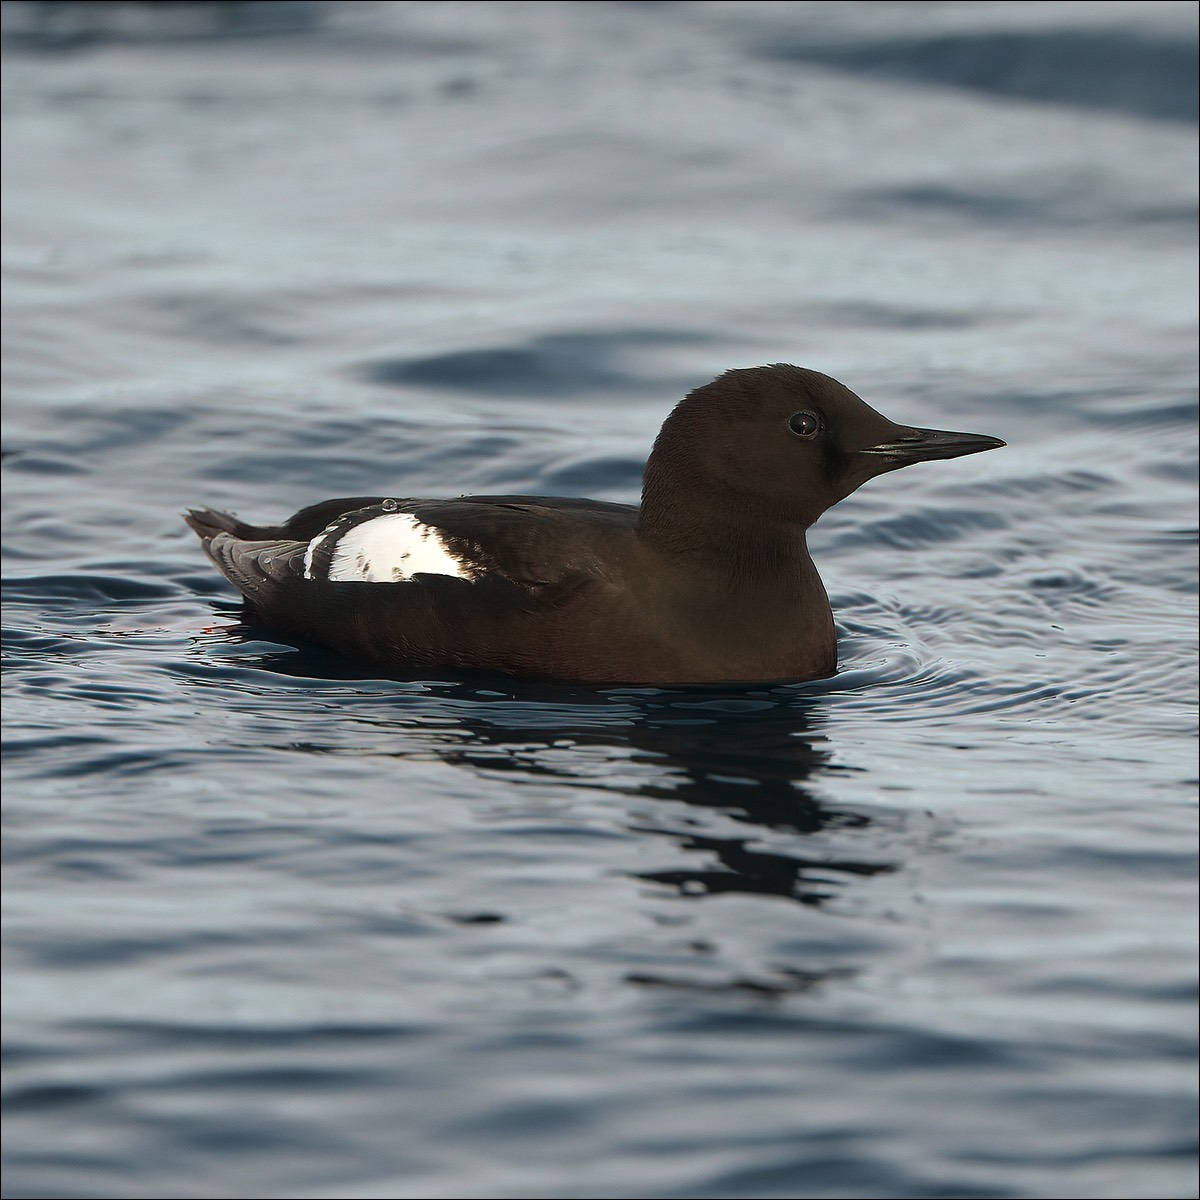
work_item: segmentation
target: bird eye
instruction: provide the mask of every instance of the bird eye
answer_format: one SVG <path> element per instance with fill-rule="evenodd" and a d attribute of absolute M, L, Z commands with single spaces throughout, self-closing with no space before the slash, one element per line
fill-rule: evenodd
<path fill-rule="evenodd" d="M 802 411 L 794 414 L 788 419 L 788 426 L 793 433 L 802 438 L 809 439 L 815 436 L 820 431 L 820 421 L 816 414 L 809 411 Z"/>

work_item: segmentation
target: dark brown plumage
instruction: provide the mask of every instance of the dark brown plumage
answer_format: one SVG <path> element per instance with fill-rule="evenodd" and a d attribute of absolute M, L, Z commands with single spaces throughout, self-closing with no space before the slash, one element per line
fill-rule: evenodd
<path fill-rule="evenodd" d="M 728 372 L 684 398 L 667 418 L 648 458 L 641 507 L 576 499 L 510 496 L 433 500 L 363 497 L 327 501 L 304 510 L 280 526 L 253 526 L 205 508 L 186 517 L 210 556 L 264 623 L 394 671 L 473 669 L 560 680 L 659 683 L 808 679 L 836 670 L 835 629 L 826 593 L 806 548 L 805 531 L 820 515 L 868 479 L 913 462 L 970 454 L 1004 445 L 996 438 L 906 427 L 889 421 L 836 381 L 815 371 L 779 364 Z"/>

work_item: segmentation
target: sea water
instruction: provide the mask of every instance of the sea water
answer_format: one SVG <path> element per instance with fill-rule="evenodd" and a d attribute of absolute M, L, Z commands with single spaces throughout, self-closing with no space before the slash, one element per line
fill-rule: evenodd
<path fill-rule="evenodd" d="M 1196 6 L 1176 3 L 488 4 L 5 5 L 4 268 L 5 1184 L 10 1197 L 1182 1197 L 1195 1193 Z M 266 523 L 328 496 L 531 492 L 636 502 L 645 453 L 675 400 L 725 368 L 778 360 L 829 372 L 896 421 L 1000 436 L 1007 449 L 879 478 L 821 519 L 810 540 L 837 613 L 842 669 L 826 682 L 719 688 L 588 687 L 437 674 L 393 678 L 242 624 L 234 597 L 178 514 L 205 503 Z"/>

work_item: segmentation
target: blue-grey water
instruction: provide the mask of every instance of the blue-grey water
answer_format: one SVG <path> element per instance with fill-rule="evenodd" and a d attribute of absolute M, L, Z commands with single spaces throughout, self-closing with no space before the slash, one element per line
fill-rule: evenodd
<path fill-rule="evenodd" d="M 1189 3 L 5 4 L 4 9 L 5 1197 L 1180 1197 L 1195 1196 L 1196 441 L 1196 6 Z M 206 503 L 267 522 L 329 495 L 535 492 L 635 501 L 643 457 L 671 404 L 724 368 L 777 360 L 829 372 L 895 420 L 1001 436 L 1008 449 L 877 479 L 821 520 L 811 542 L 838 615 L 841 673 L 821 683 L 733 688 L 595 688 L 449 676 L 394 679 L 240 624 L 235 600 L 177 514 Z"/>

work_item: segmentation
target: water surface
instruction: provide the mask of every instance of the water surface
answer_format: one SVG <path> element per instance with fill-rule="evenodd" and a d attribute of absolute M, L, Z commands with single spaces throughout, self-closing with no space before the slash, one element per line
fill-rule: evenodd
<path fill-rule="evenodd" d="M 6 5 L 4 571 L 6 1197 L 1183 1197 L 1195 1194 L 1196 206 L 1194 6 L 1179 3 L 488 5 Z M 1008 449 L 876 480 L 819 522 L 811 542 L 838 614 L 842 671 L 821 683 L 733 688 L 586 688 L 480 676 L 392 678 L 249 627 L 177 513 L 204 502 L 265 522 L 334 494 L 549 493 L 633 501 L 656 428 L 678 396 L 728 367 L 787 360 L 832 373 L 895 420 L 1002 436 Z"/>

